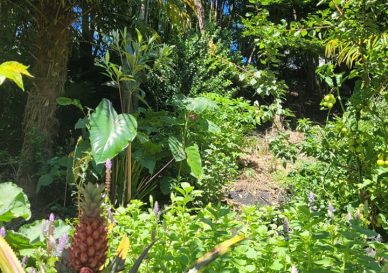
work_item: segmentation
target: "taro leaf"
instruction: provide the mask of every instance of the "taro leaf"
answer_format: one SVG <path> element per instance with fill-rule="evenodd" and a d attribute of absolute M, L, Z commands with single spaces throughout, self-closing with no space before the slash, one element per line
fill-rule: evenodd
<path fill-rule="evenodd" d="M 168 138 L 168 142 L 170 150 L 176 162 L 182 161 L 182 160 L 186 159 L 186 156 L 183 145 L 176 137 L 171 136 Z"/>
<path fill-rule="evenodd" d="M 94 112 L 90 117 L 90 130 L 89 128 L 92 150 L 92 154 L 94 159 L 97 164 L 104 163 L 105 161 L 114 157 L 128 146 L 129 143 L 135 138 L 137 129 L 137 123 L 134 117 L 129 114 L 117 114 L 109 100 L 103 99 Z"/>
<path fill-rule="evenodd" d="M 197 97 L 195 98 L 189 98 L 184 100 L 184 101 L 186 105 L 186 110 L 192 112 L 199 114 L 206 110 L 213 110 L 217 108 L 217 104 L 211 100 L 207 98 L 203 97 Z"/>
<path fill-rule="evenodd" d="M 15 218 L 22 217 L 27 220 L 31 217 L 30 204 L 26 196 L 23 192 L 21 188 L 10 182 L 0 183 L 0 222 L 7 222 Z"/>
<path fill-rule="evenodd" d="M 22 75 L 25 75 L 31 77 L 33 76 L 27 71 L 28 68 L 29 67 L 14 61 L 9 61 L 1 64 L 0 65 L 0 85 L 1 85 L 7 77 L 9 79 L 16 83 L 18 87 L 24 91 L 24 87 L 22 77 Z"/>
<path fill-rule="evenodd" d="M 58 97 L 56 100 L 57 104 L 61 105 L 62 106 L 67 106 L 72 105 L 78 108 L 82 111 L 83 111 L 83 109 L 82 105 L 78 99 L 73 99 L 65 97 Z"/>
<path fill-rule="evenodd" d="M 203 175 L 203 171 L 202 166 L 201 159 L 198 146 L 196 144 L 191 146 L 190 146 L 185 149 L 187 157 L 187 162 L 191 169 L 191 173 L 195 178 L 200 179 Z"/>

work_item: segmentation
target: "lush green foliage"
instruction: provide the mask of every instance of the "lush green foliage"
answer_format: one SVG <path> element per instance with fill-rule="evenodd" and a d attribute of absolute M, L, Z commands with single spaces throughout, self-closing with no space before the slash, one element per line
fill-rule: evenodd
<path fill-rule="evenodd" d="M 140 272 L 188 272 L 207 253 L 213 262 L 204 272 L 387 272 L 388 192 L 388 103 L 387 82 L 388 68 L 387 3 L 383 0 L 323 0 L 287 1 L 283 0 L 215 1 L 182 0 L 160 1 L 38 1 L 26 1 L 34 8 L 22 10 L 11 1 L 0 3 L 0 32 L 4 34 L 0 46 L 8 59 L 33 57 L 35 78 L 20 96 L 28 96 L 24 116 L 25 128 L 21 160 L 29 161 L 34 168 L 17 177 L 21 186 L 32 180 L 28 193 L 51 191 L 74 190 L 74 200 L 80 201 L 79 187 L 86 182 L 107 179 L 106 213 L 112 228 L 109 259 L 116 262 L 118 245 L 128 253 L 125 263 L 126 270 L 134 272 L 143 260 Z M 290 106 L 299 115 L 310 116 L 295 122 L 306 138 L 300 144 L 292 144 L 286 132 L 280 132 L 269 144 L 270 150 L 285 163 L 309 159 L 288 175 L 291 197 L 280 207 L 245 207 L 236 212 L 220 204 L 224 189 L 239 173 L 238 160 L 247 144 L 246 134 L 269 121 L 283 121 L 290 113 L 284 106 Z M 66 244 L 61 236 L 72 232 L 69 226 L 50 217 L 1 234 L 20 257 L 26 256 L 25 269 L 30 266 L 43 272 L 56 272 L 54 265 Z M 25 193 L 11 183 L 1 183 L 0 220 L 1 226 L 18 216 L 28 220 L 31 214 Z M 11 116 L 16 99 L 21 99 L 0 91 L 0 130 L 3 136 L 22 129 L 12 128 Z M 0 86 L 8 78 L 24 90 L 22 75 L 28 76 L 27 67 L 16 62 L 0 63 Z M 11 175 L 14 159 L 10 147 L 0 152 L 0 177 Z M 76 107 L 74 112 L 63 106 L 61 124 L 61 139 L 56 139 L 55 101 L 59 105 Z M 0 141 L 1 147 L 10 146 L 14 141 Z M 243 238 L 247 238 L 230 252 L 226 251 Z M 130 246 L 123 247 L 121 238 L 128 238 Z M 208 23 L 204 31 L 201 23 L 204 19 Z M 155 199 L 166 205 L 161 209 Z M 72 200 L 66 191 L 65 201 Z M 194 30 L 198 21 L 200 31 Z"/>
<path fill-rule="evenodd" d="M 309 203 L 306 195 L 302 203 L 295 203 L 290 207 L 282 211 L 269 207 L 261 208 L 247 207 L 238 215 L 226 207 L 208 206 L 198 209 L 187 207 L 202 193 L 183 183 L 171 197 L 172 205 L 159 209 L 156 203 L 148 211 L 144 211 L 144 203 L 135 200 L 126 208 L 118 208 L 114 215 L 116 223 L 112 233 L 112 239 L 117 245 L 121 234 L 128 234 L 133 252 L 127 257 L 129 265 L 150 241 L 151 233 L 159 239 L 142 267 L 142 272 L 182 272 L 200 256 L 209 250 L 214 245 L 230 237 L 236 232 L 249 238 L 223 258 L 215 261 L 205 272 L 290 272 L 291 268 L 295 267 L 302 272 L 349 272 L 353 271 L 384 272 L 380 263 L 387 251 L 387 246 L 380 242 L 377 233 L 367 229 L 355 212 L 350 210 L 349 215 L 339 214 L 332 209 L 319 206 L 318 200 Z M 319 200 L 324 202 L 328 206 L 327 200 Z"/>

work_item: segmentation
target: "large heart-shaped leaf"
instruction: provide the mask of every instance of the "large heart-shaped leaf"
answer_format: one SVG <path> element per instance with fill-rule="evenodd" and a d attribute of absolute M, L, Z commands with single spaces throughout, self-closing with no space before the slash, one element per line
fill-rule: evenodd
<path fill-rule="evenodd" d="M 112 158 L 126 148 L 131 141 L 135 138 L 137 129 L 137 123 L 134 117 L 129 114 L 120 114 L 119 116 L 108 99 L 103 99 L 90 118 L 90 130 L 89 128 L 92 150 L 92 154 L 94 159 L 97 164 L 103 163 L 107 160 Z"/>
<path fill-rule="evenodd" d="M 10 182 L 5 182 L 0 184 L 0 222 L 7 222 L 15 218 L 22 217 L 27 220 L 31 217 L 30 204 L 26 196 L 21 188 Z"/>

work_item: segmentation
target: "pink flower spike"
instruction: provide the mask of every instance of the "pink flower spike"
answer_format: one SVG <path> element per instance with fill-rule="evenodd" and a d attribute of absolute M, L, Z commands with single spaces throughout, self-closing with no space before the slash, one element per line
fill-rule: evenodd
<path fill-rule="evenodd" d="M 112 168 L 112 161 L 109 159 L 108 159 L 105 164 L 106 168 L 106 169 L 110 171 Z"/>
<path fill-rule="evenodd" d="M 52 213 L 50 213 L 49 218 L 49 220 L 51 223 L 54 222 L 55 218 L 55 215 Z"/>
<path fill-rule="evenodd" d="M 1 227 L 0 230 L 0 237 L 3 237 L 3 239 L 6 235 L 6 231 L 4 227 Z"/>

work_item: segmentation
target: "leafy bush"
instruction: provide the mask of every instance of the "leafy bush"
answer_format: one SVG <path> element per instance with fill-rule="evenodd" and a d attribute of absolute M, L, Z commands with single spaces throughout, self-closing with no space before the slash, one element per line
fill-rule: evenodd
<path fill-rule="evenodd" d="M 190 208 L 189 204 L 201 195 L 201 191 L 197 191 L 187 183 L 183 183 L 171 196 L 172 204 L 161 209 L 151 200 L 152 207 L 145 212 L 143 202 L 134 201 L 126 208 L 118 208 L 113 216 L 116 222 L 111 234 L 112 252 L 123 234 L 128 236 L 132 250 L 127 259 L 127 264 L 131 264 L 141 252 L 144 245 L 149 244 L 152 233 L 158 239 L 141 268 L 141 272 L 185 272 L 196 259 L 211 249 L 212 246 L 230 237 L 235 233 L 242 234 L 249 239 L 243 242 L 223 258 L 215 261 L 205 272 L 289 272 L 293 267 L 303 272 L 384 272 L 383 263 L 386 258 L 387 244 L 382 243 L 378 234 L 366 228 L 355 211 L 349 211 L 348 215 L 338 214 L 330 203 L 325 202 L 327 206 L 321 207 L 312 199 L 297 203 L 283 211 L 269 207 L 257 208 L 245 207 L 239 216 L 228 208 L 209 205 L 201 209 Z"/>
<path fill-rule="evenodd" d="M 162 192 L 169 194 L 171 189 L 178 185 L 180 181 L 190 181 L 194 183 L 204 192 L 202 198 L 205 203 L 209 201 L 218 201 L 223 187 L 236 176 L 238 168 L 237 159 L 241 154 L 246 142 L 245 135 L 255 127 L 260 121 L 261 113 L 257 107 L 251 105 L 242 98 L 234 99 L 212 93 L 208 93 L 194 98 L 178 98 L 172 102 L 174 112 L 162 111 L 156 112 L 140 109 L 138 115 L 139 133 L 133 146 L 134 159 L 138 162 L 144 172 L 148 171 L 149 175 L 153 174 L 170 160 L 172 154 L 176 162 L 164 171 L 163 178 L 159 180 Z M 190 164 L 187 152 L 187 147 L 197 147 L 201 160 L 195 164 Z M 199 168 L 196 175 L 193 165 Z"/>

